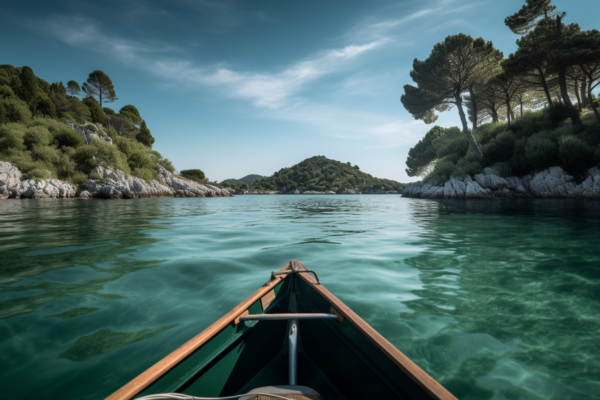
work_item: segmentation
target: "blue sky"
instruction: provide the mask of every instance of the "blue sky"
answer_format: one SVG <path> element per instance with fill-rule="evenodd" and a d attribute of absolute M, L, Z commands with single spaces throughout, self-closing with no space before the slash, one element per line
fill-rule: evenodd
<path fill-rule="evenodd" d="M 127 103 L 137 106 L 156 139 L 154 148 L 173 161 L 177 169 L 201 168 L 211 180 L 238 178 L 251 173 L 267 175 L 318 154 L 353 164 L 374 176 L 408 182 L 404 169 L 408 150 L 432 127 L 414 119 L 403 108 L 399 100 L 404 85 L 411 82 L 409 75 L 413 58 L 426 59 L 434 44 L 451 34 L 464 33 L 490 40 L 507 55 L 515 50 L 517 37 L 504 26 L 503 19 L 523 6 L 525 0 L 408 0 L 262 1 L 192 0 L 170 1 L 60 1 L 4 1 L 0 6 L 0 63 L 31 66 L 36 74 L 50 82 L 75 80 L 82 83 L 93 70 L 100 69 L 112 78 L 119 100 L 106 105 L 117 110 Z M 600 0 L 554 0 L 554 4 L 567 13 L 566 23 L 577 22 L 585 29 L 600 29 Z M 455 109 L 443 114 L 437 122 L 443 126 L 459 125 Z"/>

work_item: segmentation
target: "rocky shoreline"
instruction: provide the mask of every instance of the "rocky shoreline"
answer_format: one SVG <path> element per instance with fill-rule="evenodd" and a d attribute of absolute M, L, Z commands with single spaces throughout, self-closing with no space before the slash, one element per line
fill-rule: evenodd
<path fill-rule="evenodd" d="M 10 163 L 0 161 L 0 199 L 17 199 L 21 198 L 42 199 L 70 198 L 89 199 L 128 199 L 170 197 L 233 197 L 233 189 L 221 189 L 211 185 L 205 185 L 175 176 L 159 165 L 159 180 L 153 180 L 149 182 L 133 176 L 127 176 L 120 170 L 113 171 L 107 168 L 97 167 L 91 172 L 98 178 L 94 180 L 88 179 L 78 187 L 68 183 L 55 179 L 36 181 L 32 179 L 23 180 L 21 171 Z"/>
<path fill-rule="evenodd" d="M 573 176 L 567 174 L 561 167 L 552 167 L 534 175 L 529 175 L 522 177 L 500 177 L 492 168 L 486 168 L 483 174 L 478 174 L 473 177 L 468 175 L 461 179 L 452 177 L 446 182 L 440 184 L 433 179 L 427 182 L 417 182 L 409 184 L 402 193 L 402 197 L 432 199 L 484 199 L 507 198 L 560 198 L 594 200 L 600 200 L 600 170 L 596 167 L 587 171 L 579 184 Z"/>

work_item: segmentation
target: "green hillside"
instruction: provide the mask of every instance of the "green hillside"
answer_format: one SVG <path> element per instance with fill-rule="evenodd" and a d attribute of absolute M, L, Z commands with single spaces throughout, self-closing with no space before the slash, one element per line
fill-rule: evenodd
<path fill-rule="evenodd" d="M 261 175 L 255 174 L 250 174 L 244 177 L 239 179 L 230 178 L 232 179 L 227 179 L 221 182 L 222 184 L 229 183 L 244 183 L 248 185 L 258 180 L 266 177 Z"/>
<path fill-rule="evenodd" d="M 36 76 L 29 66 L 17 67 L 9 65 L 0 65 L 0 161 L 10 162 L 22 171 L 24 178 L 37 180 L 55 178 L 78 185 L 88 179 L 98 178 L 90 172 L 98 165 L 121 170 L 127 175 L 133 175 L 146 180 L 157 179 L 159 165 L 174 173 L 171 162 L 152 149 L 154 138 L 137 108 L 132 105 L 126 105 L 117 112 L 105 105 L 117 99 L 115 89 L 109 77 L 101 71 L 93 71 L 82 85 L 74 81 L 69 81 L 66 86 L 61 82 L 50 83 Z M 83 100 L 79 97 L 83 90 Z"/>
<path fill-rule="evenodd" d="M 259 190 L 275 190 L 284 192 L 292 190 L 305 191 L 333 191 L 339 193 L 347 189 L 353 189 L 357 187 L 363 191 L 375 190 L 400 191 L 404 188 L 405 184 L 385 179 L 379 179 L 361 171 L 358 166 L 329 159 L 323 156 L 316 156 L 305 160 L 289 168 L 284 168 L 275 173 L 270 177 L 253 182 L 252 189 Z"/>

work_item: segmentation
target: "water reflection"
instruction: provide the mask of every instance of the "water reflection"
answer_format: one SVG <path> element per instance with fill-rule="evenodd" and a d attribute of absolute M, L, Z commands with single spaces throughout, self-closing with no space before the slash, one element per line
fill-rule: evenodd
<path fill-rule="evenodd" d="M 428 249 L 421 254 L 406 259 L 405 263 L 419 271 L 422 287 L 412 291 L 417 297 L 404 303 L 411 311 L 402 314 L 402 318 L 418 325 L 422 316 L 434 316 L 447 321 L 441 330 L 430 336 L 414 341 L 408 353 L 421 365 L 425 365 L 460 399 L 491 399 L 500 395 L 511 398 L 537 398 L 541 399 L 590 398 L 599 391 L 600 362 L 590 360 L 590 354 L 600 354 L 600 343 L 596 340 L 600 325 L 600 277 L 598 248 L 590 246 L 590 238 L 598 233 L 592 221 L 599 220 L 596 204 L 545 201 L 541 202 L 446 202 L 412 203 L 411 217 L 424 229 L 414 244 Z M 431 208 L 438 208 L 437 214 L 432 218 Z"/>
<path fill-rule="evenodd" d="M 599 279 L 600 248 L 596 245 L 600 208 L 599 203 L 570 202 L 432 201 L 386 196 L 242 196 L 234 198 L 162 199 L 127 201 L 8 201 L 0 203 L 0 257 L 4 262 L 0 274 L 0 383 L 5 398 L 102 399 L 218 319 L 267 280 L 271 273 L 293 258 L 318 271 L 323 284 L 415 362 L 462 399 L 586 399 L 600 392 L 600 351 L 594 333 L 599 331 L 600 302 Z"/>

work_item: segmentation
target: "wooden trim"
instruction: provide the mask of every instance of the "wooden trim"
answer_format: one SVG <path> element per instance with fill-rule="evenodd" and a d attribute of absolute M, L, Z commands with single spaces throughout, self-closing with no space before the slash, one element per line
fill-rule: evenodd
<path fill-rule="evenodd" d="M 343 315 L 332 306 L 330 308 L 330 313 L 335 315 L 338 317 L 338 321 L 341 323 L 343 323 L 345 319 Z"/>
<path fill-rule="evenodd" d="M 130 400 L 186 358 L 224 328 L 242 315 L 253 304 L 260 299 L 284 279 L 288 275 L 283 275 L 268 282 L 209 327 L 155 364 L 144 372 L 105 399 L 108 400 Z M 291 267 L 291 263 L 287 263 L 279 272 L 287 271 Z"/>
<path fill-rule="evenodd" d="M 261 298 L 261 303 L 263 311 L 265 311 L 267 308 L 272 302 L 276 297 L 274 290 L 271 290 Z"/>
<path fill-rule="evenodd" d="M 310 284 L 313 289 L 329 302 L 333 310 L 340 314 L 359 330 L 364 335 L 405 373 L 425 390 L 433 399 L 444 400 L 458 400 L 453 395 L 389 342 L 341 301 L 321 285 L 317 284 L 315 279 L 309 274 L 305 273 L 296 274 L 306 282 Z M 289 263 L 297 270 L 307 269 L 298 260 L 294 260 Z"/>
<path fill-rule="evenodd" d="M 237 326 L 240 322 L 240 318 L 246 316 L 250 315 L 248 310 L 245 311 L 237 317 L 236 317 L 232 323 L 233 326 Z"/>

